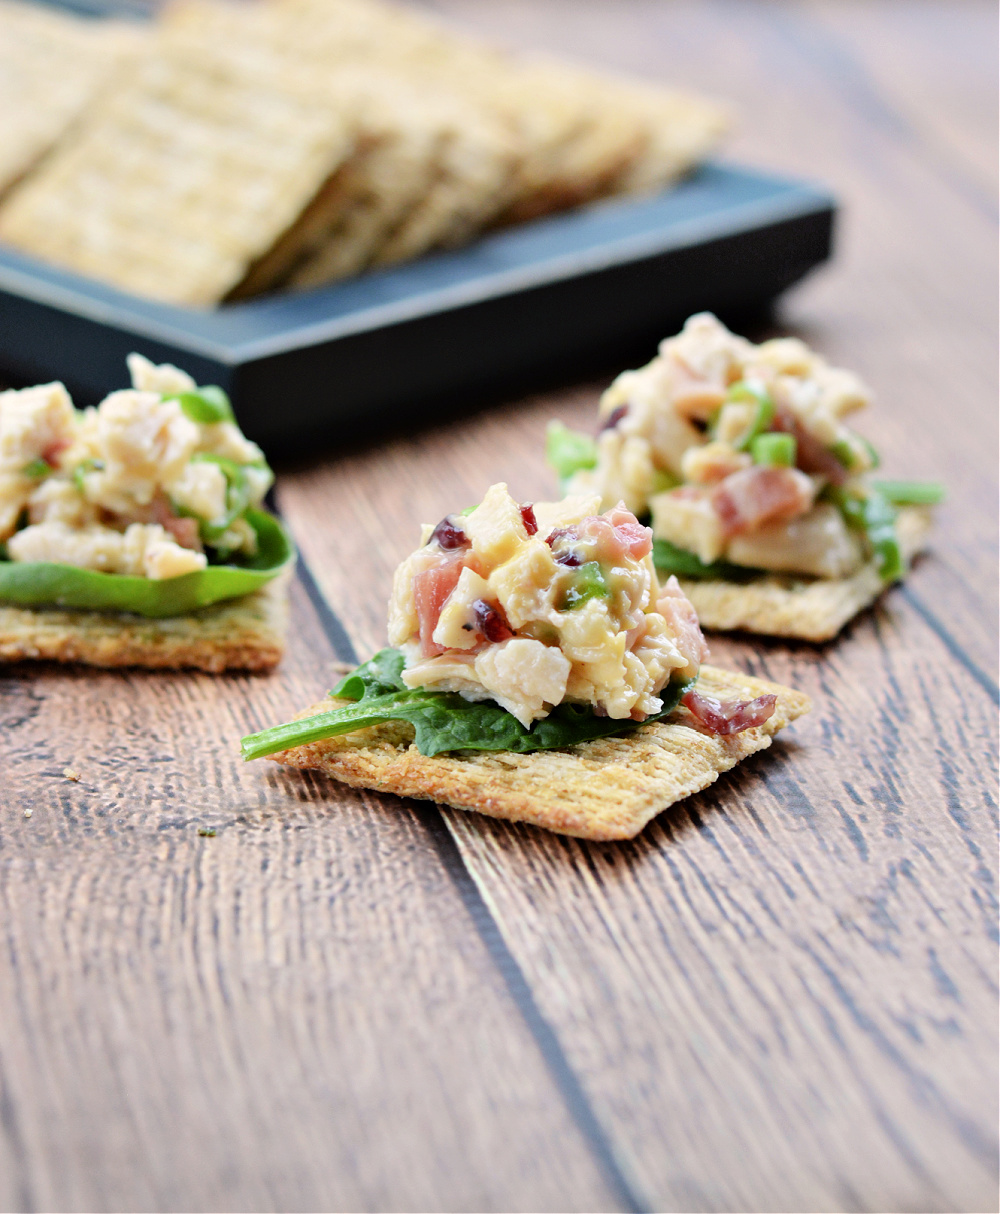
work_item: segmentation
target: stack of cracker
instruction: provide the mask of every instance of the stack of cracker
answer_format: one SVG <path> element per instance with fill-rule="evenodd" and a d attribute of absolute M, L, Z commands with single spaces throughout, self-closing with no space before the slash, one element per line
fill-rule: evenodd
<path fill-rule="evenodd" d="M 147 32 L 141 25 L 115 20 L 93 20 L 28 3 L 0 0 L 0 196 L 30 171 L 70 128 L 108 82 L 114 80 L 120 69 L 139 52 Z"/>
<path fill-rule="evenodd" d="M 0 238 L 24 251 L 135 293 L 180 304 L 208 306 L 281 288 L 304 289 L 465 241 L 487 227 L 522 220 L 610 194 L 656 190 L 702 159 L 725 127 L 723 113 L 711 103 L 655 87 L 614 80 L 583 69 L 499 52 L 409 9 L 375 0 L 177 0 L 159 22 L 146 49 L 39 168 L 0 207 Z"/>

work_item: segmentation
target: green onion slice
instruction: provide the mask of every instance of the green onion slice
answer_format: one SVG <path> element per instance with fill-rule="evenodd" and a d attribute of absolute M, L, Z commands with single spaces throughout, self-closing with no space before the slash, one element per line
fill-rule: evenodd
<path fill-rule="evenodd" d="M 607 584 L 602 567 L 598 561 L 590 561 L 576 568 L 574 580 L 565 593 L 560 609 L 565 611 L 576 609 L 589 600 L 597 597 L 606 598 L 610 596 L 610 589 Z"/>
<path fill-rule="evenodd" d="M 944 488 L 940 483 L 897 480 L 880 480 L 872 482 L 873 486 L 894 505 L 935 505 L 944 500 L 945 494 Z"/>
<path fill-rule="evenodd" d="M 895 527 L 897 512 L 893 503 L 877 488 L 873 486 L 863 493 L 853 492 L 831 486 L 824 489 L 824 496 L 838 506 L 847 524 L 864 534 L 875 558 L 880 576 L 886 581 L 897 581 L 907 572 Z"/>
<path fill-rule="evenodd" d="M 773 400 L 763 388 L 749 381 L 739 381 L 730 386 L 726 395 L 727 402 L 749 402 L 755 404 L 756 408 L 750 423 L 745 431 L 730 444 L 737 450 L 747 450 L 754 438 L 768 429 L 774 419 L 775 409 Z M 714 438 L 720 410 L 714 415 L 711 429 Z"/>
<path fill-rule="evenodd" d="M 767 466 L 794 467 L 796 462 L 797 446 L 794 436 L 786 433 L 763 433 L 755 436 L 750 442 L 750 452 L 755 464 Z"/>
<path fill-rule="evenodd" d="M 45 459 L 39 457 L 30 461 L 21 468 L 21 474 L 32 479 L 42 480 L 55 470 Z"/>

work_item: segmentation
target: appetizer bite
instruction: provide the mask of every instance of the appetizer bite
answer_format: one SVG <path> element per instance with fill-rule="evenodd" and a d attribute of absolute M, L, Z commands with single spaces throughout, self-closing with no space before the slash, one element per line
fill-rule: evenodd
<path fill-rule="evenodd" d="M 798 339 L 777 339 L 756 345 L 729 332 L 714 316 L 706 313 L 691 317 L 680 334 L 661 343 L 659 355 L 643 368 L 621 374 L 604 394 L 600 406 L 601 427 L 596 441 L 553 422 L 548 435 L 548 456 L 568 493 L 597 492 L 604 507 L 620 500 L 639 517 L 652 519 L 655 564 L 662 574 L 677 574 L 704 627 L 827 640 L 889 584 L 905 575 L 909 560 L 922 548 L 930 527 L 929 507 L 942 498 L 939 486 L 906 482 L 877 482 L 868 476 L 880 461 L 870 442 L 847 425 L 844 419 L 870 402 L 870 393 L 853 373 L 833 368 Z"/>
<path fill-rule="evenodd" d="M 133 387 L 110 394 L 98 407 L 77 411 L 61 383 L 0 392 L 0 659 L 46 658 L 107 666 L 198 667 L 208 670 L 268 668 L 281 658 L 285 625 L 285 590 L 279 575 L 294 559 L 293 547 L 279 522 L 260 507 L 273 478 L 259 448 L 240 433 L 225 393 L 217 387 L 198 387 L 188 374 L 170 365 L 156 366 L 137 353 L 127 358 Z"/>
<path fill-rule="evenodd" d="M 345 678 L 330 694 L 336 703 L 315 706 L 302 718 L 242 739 L 244 758 L 269 757 L 288 766 L 318 769 L 347 783 L 451 805 L 591 839 L 630 838 L 667 805 L 706 786 L 745 756 L 767 747 L 775 733 L 809 708 L 808 698 L 790 689 L 702 664 L 708 653 L 694 610 L 672 577 L 661 587 L 652 560 L 652 534 L 622 505 L 602 513 L 597 495 L 572 497 L 557 503 L 519 505 L 501 483 L 490 488 L 481 505 L 424 527 L 421 546 L 396 570 L 387 629 L 391 645 Z"/>

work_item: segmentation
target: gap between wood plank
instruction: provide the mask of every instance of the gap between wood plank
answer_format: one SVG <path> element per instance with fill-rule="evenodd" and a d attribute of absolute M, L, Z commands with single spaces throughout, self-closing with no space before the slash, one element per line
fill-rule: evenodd
<path fill-rule="evenodd" d="M 990 696 L 994 703 L 1000 704 L 1000 689 L 997 684 L 966 652 L 962 646 L 952 635 L 948 628 L 912 589 L 901 583 L 898 588 L 901 595 L 939 638 L 951 654 L 986 693 Z"/>
<path fill-rule="evenodd" d="M 928 162 L 937 165 L 940 176 L 964 201 L 990 223 L 996 225 L 998 217 L 996 201 L 982 190 L 978 182 L 971 179 L 963 167 L 955 164 L 943 152 L 942 148 L 926 138 L 922 131 L 888 99 L 865 65 L 833 30 L 820 27 L 814 19 L 784 10 L 770 9 L 769 16 L 772 27 L 785 41 L 818 67 L 834 82 L 850 79 L 850 88 L 845 91 L 860 117 L 888 134 L 928 153 Z"/>
<path fill-rule="evenodd" d="M 628 1180 L 578 1078 L 561 1045 L 556 1032 L 542 1014 L 520 965 L 509 949 L 498 924 L 466 864 L 440 807 L 410 802 L 410 807 L 426 828 L 445 869 L 454 884 L 478 934 L 537 1047 L 568 1112 L 583 1137 L 600 1172 L 626 1214 L 645 1214 L 653 1208 L 638 1197 L 635 1186 Z M 358 663 L 357 652 L 343 624 L 327 602 L 300 551 L 296 567 L 298 577 L 339 660 Z"/>

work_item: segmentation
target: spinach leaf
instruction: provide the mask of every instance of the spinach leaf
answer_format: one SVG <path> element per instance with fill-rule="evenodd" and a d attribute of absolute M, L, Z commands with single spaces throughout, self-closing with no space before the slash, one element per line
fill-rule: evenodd
<path fill-rule="evenodd" d="M 578 470 L 594 468 L 598 463 L 597 443 L 591 436 L 570 429 L 558 421 L 551 421 L 547 429 L 546 438 L 546 460 L 555 471 L 561 482 L 565 482 Z"/>
<path fill-rule="evenodd" d="M 547 749 L 561 749 L 592 739 L 629 733 L 638 727 L 637 722 L 598 716 L 586 705 L 563 703 L 527 730 L 514 716 L 492 701 L 470 702 L 457 694 L 424 689 L 398 690 L 404 655 L 386 648 L 343 680 L 333 694 L 343 697 L 359 697 L 356 703 L 249 735 L 240 742 L 244 759 L 255 759 L 295 746 L 396 720 L 412 723 L 419 752 L 428 756 L 448 751 L 483 750 L 526 753 Z M 646 721 L 662 720 L 676 707 L 690 682 L 670 682 L 660 693 L 663 709 Z"/>
<path fill-rule="evenodd" d="M 744 582 L 761 575 L 763 571 L 722 561 L 708 563 L 702 562 L 695 554 L 683 549 L 664 539 L 653 539 L 653 557 L 655 566 L 659 572 L 694 579 L 716 579 L 735 582 Z"/>
<path fill-rule="evenodd" d="M 172 578 L 156 580 L 137 576 L 104 573 L 63 564 L 0 560 L 0 603 L 28 607 L 53 607 L 135 613 L 152 619 L 186 614 L 216 602 L 248 594 L 264 584 L 295 559 L 294 544 L 277 519 L 263 511 L 248 509 L 245 516 L 257 534 L 258 552 L 251 558 L 223 565 L 210 565 L 206 569 Z"/>
<path fill-rule="evenodd" d="M 337 685 L 329 695 L 352 700 L 368 699 L 408 690 L 400 677 L 405 664 L 405 657 L 399 649 L 385 648 L 368 661 L 360 665 Z"/>
<path fill-rule="evenodd" d="M 185 414 L 195 422 L 201 424 L 216 424 L 224 422 L 235 422 L 234 416 L 229 398 L 223 389 L 215 385 L 207 385 L 185 392 L 165 396 L 163 400 L 177 400 Z"/>

